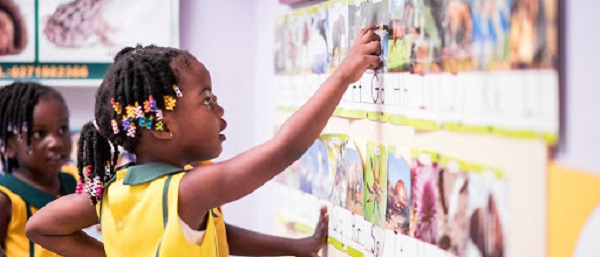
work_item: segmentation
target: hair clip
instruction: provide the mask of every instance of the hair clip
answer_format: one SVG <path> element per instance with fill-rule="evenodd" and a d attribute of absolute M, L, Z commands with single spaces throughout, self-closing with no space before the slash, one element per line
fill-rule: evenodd
<path fill-rule="evenodd" d="M 163 120 L 163 114 L 162 109 L 161 111 L 160 109 L 156 111 L 156 120 Z"/>
<path fill-rule="evenodd" d="M 134 123 L 133 124 L 132 123 L 127 131 L 127 136 L 134 138 L 135 138 L 136 131 L 136 127 Z"/>
<path fill-rule="evenodd" d="M 151 117 L 147 119 L 146 123 L 146 127 L 149 131 L 150 130 L 152 129 L 153 119 L 154 117 L 153 116 L 149 116 Z"/>
<path fill-rule="evenodd" d="M 161 131 L 165 130 L 163 128 L 163 121 L 161 120 L 157 120 L 155 127 L 155 128 L 157 131 Z"/>
<path fill-rule="evenodd" d="M 177 97 L 180 98 L 183 96 L 181 91 L 177 85 L 176 84 L 172 84 L 174 85 L 172 86 L 174 91 L 175 91 Z"/>
<path fill-rule="evenodd" d="M 142 110 L 142 106 L 139 105 L 137 101 L 135 103 L 135 118 L 140 118 L 144 116 L 144 114 Z"/>
<path fill-rule="evenodd" d="M 155 100 L 153 96 L 154 95 L 150 95 L 149 97 L 150 107 L 150 111 L 152 112 L 156 112 L 157 108 L 157 105 Z"/>
<path fill-rule="evenodd" d="M 108 179 L 109 178 L 111 174 L 110 175 L 111 171 L 111 166 L 110 161 L 107 161 L 105 167 L 105 175 Z"/>
<path fill-rule="evenodd" d="M 164 95 L 164 100 L 165 108 L 166 110 L 171 111 L 173 110 L 176 104 L 176 99 L 174 97 L 167 95 L 165 97 Z"/>
<path fill-rule="evenodd" d="M 119 129 L 118 124 L 114 118 L 112 121 L 111 119 L 111 123 L 113 130 L 114 134 L 118 134 L 120 132 Z"/>
<path fill-rule="evenodd" d="M 26 146 L 26 152 L 27 154 L 31 154 L 32 152 L 30 146 Z"/>
<path fill-rule="evenodd" d="M 138 120 L 138 122 L 139 126 L 143 128 L 144 126 L 145 128 L 145 124 L 146 118 L 144 117 L 140 117 Z"/>
<path fill-rule="evenodd" d="M 12 132 L 13 129 L 12 122 L 9 122 L 7 126 L 7 132 Z"/>
<path fill-rule="evenodd" d="M 133 106 L 129 105 L 126 108 L 126 114 L 127 118 L 135 118 L 135 108 Z"/>
<path fill-rule="evenodd" d="M 23 138 L 22 133 L 18 133 L 17 136 L 17 140 L 20 142 L 22 142 Z"/>
<path fill-rule="evenodd" d="M 144 114 L 145 113 L 149 113 L 151 111 L 150 108 L 150 102 L 147 100 L 146 99 L 143 103 Z"/>
<path fill-rule="evenodd" d="M 23 132 L 27 133 L 28 131 L 28 125 L 27 121 L 24 121 L 22 124 L 22 129 L 21 127 L 22 132 Z"/>
<path fill-rule="evenodd" d="M 125 116 L 123 116 L 122 122 L 123 130 L 126 131 L 129 129 L 130 124 L 130 120 Z"/>
<path fill-rule="evenodd" d="M 112 98 L 111 99 L 111 103 L 115 112 L 118 114 L 121 114 L 122 110 L 122 109 L 119 103 L 114 100 L 116 99 Z"/>
<path fill-rule="evenodd" d="M 101 181 L 99 176 L 95 176 L 93 182 L 94 187 L 94 191 L 92 191 L 97 197 L 101 197 L 102 195 L 103 185 L 102 181 Z"/>

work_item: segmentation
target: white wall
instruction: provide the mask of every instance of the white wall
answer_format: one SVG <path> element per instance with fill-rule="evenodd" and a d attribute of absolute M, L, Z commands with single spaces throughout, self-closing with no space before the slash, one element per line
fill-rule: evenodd
<path fill-rule="evenodd" d="M 563 0 L 566 4 L 566 69 L 566 85 L 563 105 L 564 109 L 564 138 L 558 152 L 558 161 L 562 164 L 594 172 L 600 173 L 600 116 L 598 112 L 600 108 L 600 81 L 599 77 L 600 73 L 600 49 L 600 27 L 600 16 L 598 12 L 600 8 L 600 1 L 594 0 L 583 0 L 571 1 Z"/>

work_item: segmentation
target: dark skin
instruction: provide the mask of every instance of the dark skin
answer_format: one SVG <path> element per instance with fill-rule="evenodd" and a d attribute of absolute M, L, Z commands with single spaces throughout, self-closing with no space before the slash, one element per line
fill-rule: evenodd
<path fill-rule="evenodd" d="M 15 137 L 10 138 L 7 145 L 7 157 L 17 159 L 19 163 L 19 168 L 12 171 L 13 175 L 31 186 L 43 192 L 53 195 L 59 195 L 61 186 L 58 174 L 62 165 L 68 161 L 69 154 L 71 150 L 71 143 L 70 134 L 68 129 L 69 123 L 69 114 L 66 105 L 60 100 L 54 97 L 48 96 L 42 96 L 33 111 L 32 137 L 30 147 L 32 153 L 27 153 L 27 149 L 26 140 L 20 141 Z M 12 205 L 8 197 L 4 194 L 0 192 L 0 250 L 5 249 L 5 239 L 12 212 Z M 26 134 L 22 133 L 23 138 L 26 138 Z"/>
<path fill-rule="evenodd" d="M 257 189 L 300 157 L 312 144 L 326 124 L 349 84 L 358 80 L 366 69 L 380 66 L 380 38 L 373 32 L 378 27 L 372 26 L 363 30 L 345 59 L 331 76 L 324 82 L 311 99 L 290 118 L 272 139 L 229 160 L 211 164 L 201 165 L 187 172 L 183 177 L 179 186 L 178 213 L 181 219 L 194 229 L 203 229 L 207 213 L 210 209 L 238 199 Z M 164 113 L 165 131 L 141 130 L 141 139 L 136 149 L 137 163 L 162 162 L 179 167 L 194 161 L 215 159 L 221 152 L 225 137 L 221 133 L 226 127 L 223 108 L 216 103 L 209 72 L 201 63 L 193 59 L 188 67 L 181 65 L 182 61 L 175 59 L 171 65 L 177 77 L 183 96 L 177 100 L 177 106 L 174 111 Z M 87 195 L 69 195 L 51 203 L 33 216 L 27 224 L 26 233 L 35 242 L 64 256 L 105 256 L 102 246 L 79 232 L 84 228 L 99 222 L 95 209 L 90 203 Z M 226 229 L 231 254 L 242 255 L 279 255 L 316 256 L 319 249 L 325 244 L 328 216 L 324 208 L 314 236 L 301 239 L 290 239 L 265 235 L 228 225 Z"/>

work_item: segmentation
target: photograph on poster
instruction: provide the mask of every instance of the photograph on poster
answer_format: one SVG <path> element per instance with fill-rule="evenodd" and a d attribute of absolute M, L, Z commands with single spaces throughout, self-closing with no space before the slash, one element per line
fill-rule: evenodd
<path fill-rule="evenodd" d="M 411 167 L 411 180 L 412 190 L 411 197 L 412 210 L 411 235 L 424 242 L 431 244 L 436 244 L 438 232 L 437 209 L 438 190 L 437 189 L 437 155 L 428 153 L 420 153 L 416 156 L 413 156 Z"/>
<path fill-rule="evenodd" d="M 510 33 L 510 46 L 511 68 L 516 69 L 547 68 L 557 68 L 557 47 L 558 43 L 557 20 L 557 0 L 516 0 L 512 2 L 511 10 Z"/>
<path fill-rule="evenodd" d="M 34 40 L 35 26 L 35 4 L 33 0 L 0 0 L 0 62 L 9 62 L 34 61 L 34 48 L 35 44 Z"/>
<path fill-rule="evenodd" d="M 340 1 L 332 5 L 329 10 L 329 20 L 330 36 L 331 36 L 329 48 L 330 60 L 330 71 L 332 71 L 339 65 L 346 55 L 348 51 L 348 5 L 346 1 Z"/>
<path fill-rule="evenodd" d="M 280 75 L 285 73 L 286 65 L 286 52 L 287 40 L 286 38 L 288 26 L 287 21 L 287 16 L 280 16 L 275 19 L 274 40 L 274 73 Z"/>
<path fill-rule="evenodd" d="M 345 161 L 347 136 L 339 134 L 327 134 L 320 137 L 327 148 L 328 155 L 329 173 L 328 177 L 329 179 L 329 188 L 330 190 L 328 200 L 336 206 L 346 207 L 346 200 L 348 185 L 348 172 Z"/>
<path fill-rule="evenodd" d="M 510 68 L 509 57 L 510 29 L 511 0 L 499 0 L 495 1 L 475 0 L 471 2 L 472 18 L 472 47 L 473 65 L 475 69 L 482 70 L 505 70 Z"/>
<path fill-rule="evenodd" d="M 329 50 L 329 44 L 327 35 L 329 30 L 329 14 L 328 9 L 326 9 L 324 5 L 319 5 L 316 10 L 311 15 L 311 33 L 309 49 L 313 59 L 312 62 L 312 72 L 316 74 L 323 74 L 329 72 L 329 63 L 330 59 Z"/>
<path fill-rule="evenodd" d="M 466 248 L 469 237 L 469 217 L 467 214 L 468 210 L 469 190 L 468 192 L 469 185 L 468 174 L 460 170 L 457 160 L 450 160 L 440 164 L 437 171 L 438 175 L 438 181 L 437 186 L 438 190 L 437 213 L 438 228 L 437 245 L 442 249 L 458 256 L 466 256 Z"/>
<path fill-rule="evenodd" d="M 455 72 L 472 70 L 472 52 L 473 30 L 474 17 L 471 12 L 470 2 L 476 4 L 477 0 L 473 1 L 467 0 L 444 0 L 442 5 L 444 9 L 439 9 L 436 15 L 438 22 L 441 22 L 441 29 L 440 33 L 443 40 L 442 59 L 442 64 L 445 71 Z M 485 1 L 488 2 L 497 2 L 495 1 Z"/>
<path fill-rule="evenodd" d="M 387 65 L 387 70 L 390 72 L 405 71 L 411 71 L 411 56 L 413 44 L 412 37 L 409 29 L 413 23 L 414 13 L 414 9 L 411 0 L 389 0 L 390 15 L 388 48 Z"/>
<path fill-rule="evenodd" d="M 366 220 L 382 228 L 384 228 L 386 224 L 387 186 L 387 159 L 386 150 L 384 146 L 369 142 L 367 146 L 366 162 L 364 176 L 365 189 L 364 192 L 364 204 L 365 208 L 364 212 L 364 216 Z"/>
<path fill-rule="evenodd" d="M 388 189 L 387 196 L 386 227 L 400 233 L 407 235 L 409 234 L 410 224 L 410 194 L 411 187 L 410 172 L 410 168 L 403 156 L 392 146 L 388 146 L 388 178 L 387 185 Z"/>
<path fill-rule="evenodd" d="M 169 46 L 174 45 L 171 30 L 172 21 L 177 18 L 171 12 L 173 5 L 173 1 L 152 0 L 135 0 L 127 1 L 105 0 L 45 0 L 36 2 L 38 6 L 38 41 L 40 62 L 111 62 L 115 54 L 124 46 L 134 45 L 139 43 Z"/>
<path fill-rule="evenodd" d="M 351 211 L 355 214 L 362 216 L 364 215 L 364 176 L 363 161 L 359 152 L 353 140 L 349 139 L 347 142 L 346 151 L 346 166 L 348 170 L 348 188 L 346 200 L 346 208 Z"/>
<path fill-rule="evenodd" d="M 507 201 L 507 190 L 505 181 L 497 177 L 495 173 L 485 169 L 483 172 L 469 172 L 468 194 L 469 236 L 470 239 L 467 244 L 467 256 L 504 256 L 505 250 L 506 213 L 508 210 Z"/>
<path fill-rule="evenodd" d="M 321 140 L 317 139 L 309 149 L 312 156 L 312 167 L 313 176 L 312 189 L 312 193 L 320 199 L 327 200 L 329 195 L 329 177 L 328 179 L 329 172 L 328 155 L 326 147 Z"/>

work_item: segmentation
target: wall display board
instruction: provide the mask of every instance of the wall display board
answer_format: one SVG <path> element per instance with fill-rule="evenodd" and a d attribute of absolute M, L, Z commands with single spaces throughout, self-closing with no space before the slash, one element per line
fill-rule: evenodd
<path fill-rule="evenodd" d="M 126 46 L 155 44 L 162 46 L 179 47 L 179 1 L 143 0 L 122 1 L 110 0 L 6 0 L 0 2 L 0 24 L 7 24 L 0 29 L 0 84 L 7 84 L 14 80 L 41 80 L 46 84 L 69 85 L 98 85 L 109 65 L 118 51 Z"/>
<path fill-rule="evenodd" d="M 382 38 L 382 69 L 367 71 L 360 80 L 349 87 L 335 114 L 342 117 L 374 120 L 409 126 L 428 131 L 443 130 L 473 133 L 486 133 L 509 137 L 541 139 L 552 145 L 557 142 L 559 123 L 559 105 L 557 0 L 503 0 L 495 1 L 473 0 L 445 0 L 437 1 L 415 0 L 332 0 L 296 10 L 276 18 L 275 45 L 275 87 L 279 98 L 278 106 L 281 111 L 298 108 L 339 64 L 361 28 L 370 24 L 382 26 L 377 32 Z"/>
<path fill-rule="evenodd" d="M 277 178 L 281 183 L 271 183 L 282 206 L 278 211 L 280 217 L 306 232 L 317 222 L 319 205 L 328 205 L 330 217 L 327 256 L 478 256 L 546 256 L 548 249 L 547 175 L 548 147 L 557 143 L 559 123 L 557 0 L 439 0 L 332 0 L 291 11 L 276 18 L 274 60 L 277 107 L 276 126 L 280 125 L 313 94 L 318 87 L 337 67 L 361 28 L 371 24 L 381 26 L 376 32 L 382 39 L 382 68 L 367 70 L 357 82 L 350 85 L 316 145 L 323 146 L 326 150 L 309 150 L 304 156 L 315 156 L 317 152 L 327 153 L 328 158 L 319 165 L 303 164 L 304 157 Z M 328 174 L 326 179 L 312 177 L 312 181 L 328 181 L 329 198 L 307 192 L 302 185 L 302 174 L 317 174 L 302 171 L 303 167 L 320 167 L 318 174 Z"/>

